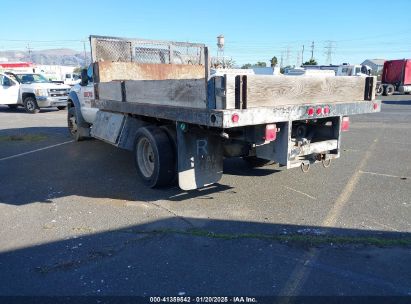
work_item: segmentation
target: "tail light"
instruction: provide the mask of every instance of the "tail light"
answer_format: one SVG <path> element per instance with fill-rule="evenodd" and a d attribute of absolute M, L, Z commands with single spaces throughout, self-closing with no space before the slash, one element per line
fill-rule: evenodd
<path fill-rule="evenodd" d="M 267 141 L 271 141 L 270 142 L 275 140 L 276 138 L 277 129 L 276 124 L 267 124 L 266 127 L 265 134 L 265 138 L 263 138 Z"/>
<path fill-rule="evenodd" d="M 323 111 L 325 115 L 328 115 L 330 113 L 330 109 L 327 105 L 326 108 L 325 106 Z"/>
<path fill-rule="evenodd" d="M 378 104 L 376 103 L 373 104 L 373 109 L 376 110 L 378 109 Z"/>
<path fill-rule="evenodd" d="M 307 109 L 307 115 L 312 116 L 313 116 L 315 111 L 314 108 L 311 107 Z"/>
<path fill-rule="evenodd" d="M 239 115 L 237 113 L 233 113 L 235 114 L 232 114 L 231 119 L 233 123 L 237 123 L 239 120 Z"/>
<path fill-rule="evenodd" d="M 316 110 L 316 114 L 318 115 L 322 115 L 323 111 L 324 110 L 320 107 L 319 106 Z"/>
<path fill-rule="evenodd" d="M 349 130 L 350 122 L 349 117 L 347 116 L 343 117 L 342 120 L 341 131 L 345 132 Z"/>

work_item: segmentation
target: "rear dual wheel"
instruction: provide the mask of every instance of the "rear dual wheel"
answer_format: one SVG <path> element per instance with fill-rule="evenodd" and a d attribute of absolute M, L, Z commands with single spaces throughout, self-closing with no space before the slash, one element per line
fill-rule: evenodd
<path fill-rule="evenodd" d="M 376 88 L 376 95 L 378 96 L 382 95 L 384 91 L 384 87 L 380 84 L 378 84 Z"/>
<path fill-rule="evenodd" d="M 395 91 L 395 87 L 391 84 L 387 85 L 384 88 L 384 90 L 383 95 L 385 96 L 389 96 L 393 95 Z"/>
<path fill-rule="evenodd" d="M 137 172 L 143 183 L 152 188 L 156 187 L 167 186 L 173 183 L 176 177 L 176 154 L 171 139 L 163 129 L 153 126 L 139 128 L 136 134 L 134 146 L 134 159 Z"/>

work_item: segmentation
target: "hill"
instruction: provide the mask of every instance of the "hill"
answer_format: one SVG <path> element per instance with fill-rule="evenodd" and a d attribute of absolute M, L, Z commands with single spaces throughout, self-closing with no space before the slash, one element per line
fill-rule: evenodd
<path fill-rule="evenodd" d="M 58 49 L 51 49 L 35 51 L 31 51 L 31 57 L 28 51 L 12 50 L 0 51 L 0 58 L 7 58 L 9 62 L 19 61 L 28 62 L 32 62 L 37 64 L 52 65 L 82 66 L 86 65 L 85 64 L 85 60 L 83 52 L 65 48 Z M 89 53 L 86 53 L 87 58 L 87 62 L 90 62 Z"/>

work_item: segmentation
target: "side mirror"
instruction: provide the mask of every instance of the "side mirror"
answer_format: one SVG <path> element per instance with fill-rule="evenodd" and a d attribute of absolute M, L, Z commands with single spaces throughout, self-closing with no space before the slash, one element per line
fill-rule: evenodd
<path fill-rule="evenodd" d="M 81 86 L 85 86 L 89 83 L 89 79 L 87 73 L 87 69 L 82 69 L 81 72 Z"/>

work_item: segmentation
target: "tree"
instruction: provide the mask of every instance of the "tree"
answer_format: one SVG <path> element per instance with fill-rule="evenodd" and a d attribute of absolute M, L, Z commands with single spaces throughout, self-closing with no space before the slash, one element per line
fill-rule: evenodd
<path fill-rule="evenodd" d="M 245 64 L 240 68 L 245 69 L 249 69 L 253 68 L 266 67 L 266 63 L 264 62 L 258 61 L 260 62 L 258 62 L 254 64 L 250 64 L 250 63 Z"/>
<path fill-rule="evenodd" d="M 243 69 L 250 69 L 252 66 L 252 64 L 248 63 L 246 64 L 245 64 L 240 68 Z"/>
<path fill-rule="evenodd" d="M 313 59 L 311 59 L 303 64 L 304 65 L 318 65 L 317 61 L 316 60 L 312 58 Z"/>
<path fill-rule="evenodd" d="M 236 63 L 235 62 L 232 58 L 219 58 L 213 57 L 211 61 L 211 65 L 213 68 L 217 68 L 230 69 L 234 67 Z"/>
<path fill-rule="evenodd" d="M 288 69 L 293 68 L 289 65 L 287 66 L 286 66 L 282 68 L 280 68 L 280 73 L 283 74 L 284 74 L 285 70 Z"/>
<path fill-rule="evenodd" d="M 276 56 L 275 56 L 270 60 L 271 66 L 271 67 L 275 67 L 277 65 L 278 61 Z"/>
<path fill-rule="evenodd" d="M 82 69 L 87 68 L 85 67 L 76 67 L 73 71 L 73 73 L 80 74 Z"/>

